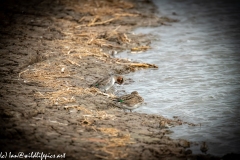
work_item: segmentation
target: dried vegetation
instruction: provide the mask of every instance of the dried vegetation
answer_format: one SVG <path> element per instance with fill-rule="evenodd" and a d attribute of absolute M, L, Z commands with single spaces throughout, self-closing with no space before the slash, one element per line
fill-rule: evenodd
<path fill-rule="evenodd" d="M 94 97 L 95 94 L 104 95 L 97 89 L 88 87 L 89 82 L 88 77 L 95 77 L 97 67 L 101 67 L 100 65 L 105 64 L 108 66 L 118 66 L 123 70 L 115 70 L 115 72 L 122 73 L 128 73 L 136 70 L 140 68 L 158 68 L 153 64 L 133 62 L 129 60 L 116 58 L 108 52 L 126 50 L 138 52 L 145 51 L 150 48 L 150 39 L 141 35 L 135 35 L 128 32 L 132 26 L 128 24 L 136 20 L 128 22 L 127 19 L 146 16 L 131 9 L 135 7 L 134 4 L 128 1 L 119 1 L 115 0 L 103 1 L 92 0 L 88 1 L 67 1 L 60 1 L 65 4 L 67 10 L 71 10 L 82 15 L 80 19 L 75 19 L 70 21 L 65 19 L 54 19 L 56 25 L 56 29 L 64 38 L 52 40 L 56 44 L 62 48 L 62 53 L 57 57 L 53 57 L 28 67 L 19 73 L 19 79 L 23 79 L 26 84 L 46 87 L 50 91 L 40 91 L 36 90 L 34 94 L 35 98 L 39 100 L 47 100 L 46 105 L 62 107 L 66 110 L 75 109 L 81 112 L 82 117 L 79 121 L 79 125 L 85 126 L 89 126 L 95 131 L 107 136 L 104 140 L 96 139 L 88 139 L 90 142 L 103 141 L 104 145 L 99 148 L 106 155 L 95 155 L 104 159 L 123 158 L 128 155 L 117 148 L 122 147 L 132 143 L 130 135 L 125 133 L 115 128 L 94 127 L 94 121 L 100 121 L 106 119 L 113 120 L 116 116 L 108 114 L 104 111 L 92 110 L 80 105 L 75 105 L 79 102 L 75 98 L 88 95 Z M 93 67 L 95 70 L 84 73 L 82 72 L 94 62 L 101 62 Z M 63 24 L 68 26 L 66 30 L 61 29 L 59 24 Z M 51 52 L 48 52 L 46 57 L 51 57 Z M 75 80 L 80 82 L 76 84 L 72 83 Z M 105 27 L 111 23 L 113 25 L 107 27 Z M 67 19 L 74 19 L 71 16 Z M 108 29 L 114 26 L 111 30 Z"/>

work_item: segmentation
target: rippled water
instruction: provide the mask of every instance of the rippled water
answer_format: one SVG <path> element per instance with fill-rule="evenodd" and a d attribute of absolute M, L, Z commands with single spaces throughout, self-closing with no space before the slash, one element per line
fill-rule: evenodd
<path fill-rule="evenodd" d="M 156 35 L 158 37 L 151 44 L 153 49 L 143 53 L 134 54 L 126 52 L 117 55 L 120 57 L 127 58 L 143 62 L 153 63 L 158 65 L 159 69 L 142 70 L 125 76 L 131 78 L 136 82 L 129 85 L 125 85 L 124 89 L 129 93 L 135 89 L 141 94 L 147 103 L 134 111 L 138 112 L 159 114 L 172 119 L 173 116 L 178 116 L 185 121 L 196 123 L 202 123 L 201 127 L 180 126 L 172 128 L 173 132 L 172 138 L 184 138 L 194 142 L 206 141 L 209 146 L 208 154 L 221 155 L 231 152 L 240 153 L 240 51 L 240 34 L 239 30 L 240 12 L 240 2 L 235 2 L 230 4 L 222 1 L 212 1 L 207 3 L 203 0 L 192 1 L 190 0 L 155 0 L 155 4 L 159 7 L 160 15 L 171 17 L 179 20 L 179 22 L 171 24 L 171 26 L 164 26 L 153 28 L 139 28 L 133 33 L 144 33 Z M 200 153 L 199 146 L 192 146 L 193 153 Z M 178 15 L 172 15 L 173 11 Z"/>

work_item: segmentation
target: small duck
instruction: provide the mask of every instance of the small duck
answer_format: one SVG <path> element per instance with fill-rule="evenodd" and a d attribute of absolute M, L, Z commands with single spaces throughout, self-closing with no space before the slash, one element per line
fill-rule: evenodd
<path fill-rule="evenodd" d="M 206 142 L 203 142 L 200 147 L 201 152 L 205 153 L 206 154 L 208 150 L 208 146 L 207 146 Z"/>
<path fill-rule="evenodd" d="M 133 91 L 131 94 L 125 95 L 120 97 L 114 100 L 118 102 L 116 104 L 119 108 L 128 109 L 132 112 L 132 110 L 137 108 L 143 103 L 144 99 L 139 95 L 137 91 Z"/>
<path fill-rule="evenodd" d="M 122 84 L 124 80 L 123 81 L 123 77 L 119 76 L 112 75 L 109 77 L 110 76 L 100 79 L 94 83 L 89 86 L 91 87 L 95 87 L 100 89 L 101 91 L 105 92 L 109 90 L 115 83 Z"/>

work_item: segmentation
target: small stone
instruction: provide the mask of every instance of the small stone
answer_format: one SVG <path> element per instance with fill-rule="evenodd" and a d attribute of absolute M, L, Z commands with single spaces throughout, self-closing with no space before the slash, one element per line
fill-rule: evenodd
<path fill-rule="evenodd" d="M 178 142 L 179 146 L 186 148 L 189 148 L 190 147 L 190 143 L 188 141 L 184 140 L 179 140 L 179 144 Z"/>
<path fill-rule="evenodd" d="M 189 149 L 185 151 L 184 154 L 187 155 L 192 154 L 192 150 Z"/>

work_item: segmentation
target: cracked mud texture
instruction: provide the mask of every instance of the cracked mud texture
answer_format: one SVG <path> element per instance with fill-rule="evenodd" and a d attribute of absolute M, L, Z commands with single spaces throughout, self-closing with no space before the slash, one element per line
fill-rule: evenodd
<path fill-rule="evenodd" d="M 114 51 L 130 50 L 134 48 L 147 48 L 154 39 L 154 35 L 134 35 L 129 31 L 140 26 L 157 26 L 176 21 L 163 17 L 155 16 L 156 9 L 150 1 L 127 1 L 105 0 L 101 1 L 85 0 L 79 1 L 55 0 L 50 2 L 45 0 L 21 1 L 12 0 L 1 2 L 0 23 L 0 51 L 1 55 L 0 72 L 0 125 L 0 140 L 1 152 L 23 153 L 38 152 L 57 154 L 66 153 L 66 159 L 170 159 L 219 159 L 218 157 L 199 155 L 192 155 L 188 148 L 191 143 L 186 140 L 173 140 L 168 137 L 169 130 L 164 125 L 192 125 L 177 119 L 170 120 L 160 116 L 125 112 L 112 104 L 111 98 L 104 95 L 95 88 L 89 88 L 89 84 L 111 73 L 120 75 L 146 68 L 158 68 L 153 64 L 144 64 L 123 59 L 114 58 L 110 53 Z"/>

